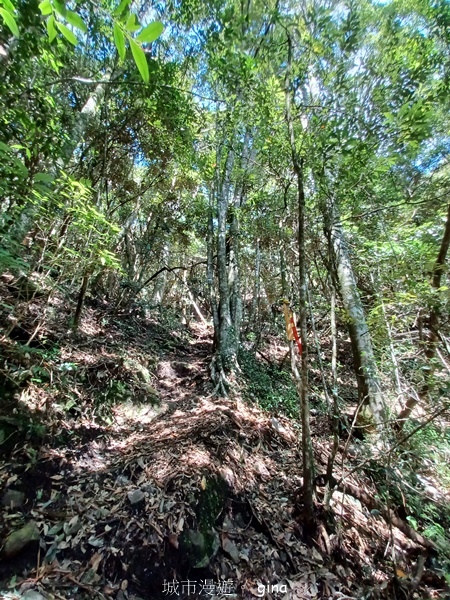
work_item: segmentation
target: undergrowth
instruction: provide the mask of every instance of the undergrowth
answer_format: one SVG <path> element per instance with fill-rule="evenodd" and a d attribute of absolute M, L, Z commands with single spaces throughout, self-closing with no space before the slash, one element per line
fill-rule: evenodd
<path fill-rule="evenodd" d="M 296 389 L 289 372 L 280 369 L 274 365 L 265 364 L 257 360 L 254 354 L 242 348 L 239 353 L 239 362 L 244 378 L 244 389 L 243 394 L 245 399 L 256 403 L 264 410 L 272 412 L 280 412 L 290 417 L 294 418 L 298 417 L 299 411 L 299 401 Z"/>

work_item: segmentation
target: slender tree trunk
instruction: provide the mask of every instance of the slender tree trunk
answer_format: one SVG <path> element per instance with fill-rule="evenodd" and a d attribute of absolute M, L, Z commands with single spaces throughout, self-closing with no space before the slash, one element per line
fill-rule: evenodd
<path fill-rule="evenodd" d="M 210 198 L 210 202 L 208 218 L 207 249 L 207 283 L 211 314 L 212 318 L 214 331 L 213 349 L 214 353 L 218 348 L 219 319 L 217 301 L 215 293 L 215 287 L 214 250 L 215 246 L 214 241 L 214 224 L 212 203 Z"/>
<path fill-rule="evenodd" d="M 230 232 L 231 246 L 229 256 L 229 275 L 228 282 L 230 293 L 230 301 L 231 317 L 235 334 L 236 351 L 237 351 L 240 339 L 240 333 L 242 321 L 242 311 L 243 313 L 242 303 L 240 273 L 239 258 L 239 220 L 234 210 L 230 226 Z"/>
<path fill-rule="evenodd" d="M 90 272 L 86 272 L 83 277 L 81 286 L 78 297 L 76 309 L 74 316 L 72 329 L 75 333 L 79 326 L 80 321 L 88 284 L 90 276 Z"/>
<path fill-rule="evenodd" d="M 293 168 L 296 176 L 297 184 L 298 230 L 299 274 L 299 316 L 300 334 L 303 350 L 301 358 L 301 384 L 299 392 L 301 413 L 302 433 L 303 488 L 305 534 L 307 538 L 313 533 L 315 524 L 313 499 L 314 493 L 314 462 L 309 419 L 308 353 L 307 336 L 307 291 L 306 270 L 305 221 L 306 206 L 304 188 L 303 160 L 299 156 L 297 151 L 294 124 L 294 117 L 292 113 L 291 80 L 292 40 L 288 35 L 288 64 L 285 79 L 285 110 L 291 154 Z"/>
<path fill-rule="evenodd" d="M 238 365 L 238 354 L 242 316 L 242 302 L 240 284 L 239 259 L 239 226 L 238 211 L 243 201 L 244 191 L 244 179 L 235 184 L 232 203 L 230 201 L 232 182 L 232 174 L 235 163 L 235 152 L 233 148 L 228 148 L 222 178 L 216 173 L 217 233 L 217 268 L 219 299 L 217 343 L 218 347 L 212 366 L 213 376 L 217 384 L 217 391 L 223 394 L 227 393 L 228 384 L 227 375 L 236 369 Z M 244 139 L 241 162 L 241 166 L 244 170 L 248 167 L 250 133 L 247 131 Z M 220 165 L 220 151 L 217 158 L 217 164 Z"/>
<path fill-rule="evenodd" d="M 441 287 L 441 283 L 442 275 L 445 269 L 446 258 L 450 244 L 450 204 L 449 202 L 445 228 L 438 256 L 434 264 L 432 275 L 432 287 L 437 290 Z M 426 354 L 428 358 L 434 358 L 436 351 L 436 347 L 439 340 L 439 325 L 441 309 L 438 297 L 430 310 L 429 321 L 429 333 L 427 341 Z"/>
<path fill-rule="evenodd" d="M 332 406 L 330 410 L 331 429 L 333 433 L 333 441 L 329 457 L 327 463 L 327 469 L 326 473 L 327 477 L 328 490 L 330 491 L 334 462 L 339 446 L 339 408 L 337 386 L 337 337 L 336 314 L 336 291 L 333 282 L 331 284 L 331 302 L 330 319 L 332 342 L 331 372 L 332 376 Z M 326 496 L 328 502 L 331 496 L 327 493 Z"/>
<path fill-rule="evenodd" d="M 221 394 L 226 394 L 228 385 L 227 374 L 234 369 L 237 359 L 237 342 L 232 320 L 230 306 L 230 293 L 228 277 L 227 244 L 227 227 L 229 203 L 229 196 L 231 184 L 231 175 L 235 158 L 233 149 L 228 149 L 223 176 L 217 187 L 217 266 L 219 297 L 219 319 L 218 350 L 216 369 L 216 383 Z"/>
<path fill-rule="evenodd" d="M 255 273 L 253 294 L 248 322 L 247 331 L 257 329 L 259 332 L 260 306 L 261 284 L 260 278 L 261 262 L 260 242 L 258 238 L 256 241 L 255 256 Z"/>
<path fill-rule="evenodd" d="M 337 281 L 341 297 L 345 308 L 351 342 L 361 408 L 358 417 L 358 422 L 360 426 L 365 428 L 367 432 L 376 432 L 385 420 L 386 411 L 376 370 L 376 363 L 369 330 L 366 322 L 364 310 L 357 286 L 356 278 L 353 271 L 343 228 L 337 216 L 337 211 L 335 205 L 329 205 L 326 210 L 325 221 L 325 228 L 330 246 L 330 253 L 333 259 L 331 268 L 335 271 L 331 274 Z"/>
<path fill-rule="evenodd" d="M 150 303 L 153 307 L 157 305 L 161 310 L 161 307 L 167 283 L 167 271 L 164 271 L 157 279 L 154 286 Z M 165 244 L 162 250 L 162 254 L 160 258 L 160 264 L 165 265 L 169 265 L 170 252 L 170 248 L 169 244 Z"/>
<path fill-rule="evenodd" d="M 243 311 L 241 289 L 240 270 L 240 234 L 239 211 L 244 202 L 245 190 L 245 178 L 250 159 L 250 131 L 248 128 L 245 133 L 242 152 L 241 163 L 241 169 L 243 173 L 241 179 L 235 187 L 230 227 L 229 275 L 229 281 L 231 317 L 235 334 L 236 354 L 237 354 L 239 346 Z"/>

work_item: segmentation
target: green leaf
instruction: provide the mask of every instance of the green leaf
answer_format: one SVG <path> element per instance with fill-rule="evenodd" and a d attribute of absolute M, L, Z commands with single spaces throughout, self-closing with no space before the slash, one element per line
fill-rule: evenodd
<path fill-rule="evenodd" d="M 126 55 L 125 38 L 123 33 L 119 25 L 115 21 L 113 31 L 115 44 L 121 61 L 123 61 Z"/>
<path fill-rule="evenodd" d="M 146 56 L 144 52 L 140 46 L 130 37 L 128 37 L 130 45 L 134 60 L 144 82 L 148 84 L 149 78 L 149 73 L 147 61 Z"/>
<path fill-rule="evenodd" d="M 11 150 L 10 146 L 0 141 L 0 152 L 4 152 L 9 153 Z"/>
<path fill-rule="evenodd" d="M 113 15 L 119 17 L 120 17 L 125 10 L 128 6 L 129 5 L 131 0 L 122 0 L 118 6 L 114 11 Z"/>
<path fill-rule="evenodd" d="M 0 14 L 2 17 L 4 21 L 13 34 L 14 36 L 19 37 L 19 31 L 15 20 L 12 14 L 6 10 L 2 8 L 0 8 Z"/>
<path fill-rule="evenodd" d="M 77 45 L 78 41 L 78 40 L 72 31 L 71 31 L 64 25 L 58 21 L 56 21 L 56 25 L 59 30 L 68 41 L 75 46 Z"/>
<path fill-rule="evenodd" d="M 21 160 L 17 158 L 13 158 L 13 162 L 17 170 L 16 172 L 17 174 L 22 176 L 24 179 L 28 177 L 28 170 Z"/>
<path fill-rule="evenodd" d="M 53 0 L 53 4 L 55 9 L 61 16 L 65 17 L 66 15 L 66 9 L 64 1 L 58 0 Z"/>
<path fill-rule="evenodd" d="M 51 42 L 56 38 L 57 32 L 55 26 L 55 19 L 53 15 L 52 14 L 47 21 L 47 30 L 50 42 Z"/>
<path fill-rule="evenodd" d="M 139 42 L 144 43 L 148 43 L 152 42 L 158 38 L 162 34 L 164 27 L 161 22 L 155 21 L 143 29 L 138 35 L 136 39 Z"/>
<path fill-rule="evenodd" d="M 9 0 L 1 0 L 1 3 L 9 12 L 14 13 L 15 11 L 15 7 L 13 3 Z"/>
<path fill-rule="evenodd" d="M 39 182 L 48 183 L 49 184 L 53 182 L 54 178 L 53 176 L 47 173 L 36 173 L 34 176 L 34 180 L 35 182 Z"/>
<path fill-rule="evenodd" d="M 140 27 L 136 14 L 132 13 L 128 17 L 125 27 L 129 32 L 133 32 L 137 31 Z"/>
<path fill-rule="evenodd" d="M 39 4 L 39 8 L 40 10 L 42 15 L 48 15 L 52 14 L 53 11 L 52 6 L 50 0 L 44 0 Z"/>
<path fill-rule="evenodd" d="M 87 33 L 87 28 L 81 17 L 76 13 L 72 11 L 68 10 L 67 9 L 65 17 L 66 19 L 71 25 L 80 30 L 84 33 Z"/>

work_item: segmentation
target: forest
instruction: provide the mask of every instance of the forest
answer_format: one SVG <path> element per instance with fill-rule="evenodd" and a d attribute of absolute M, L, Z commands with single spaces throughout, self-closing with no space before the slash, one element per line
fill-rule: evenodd
<path fill-rule="evenodd" d="M 0 598 L 7 600 L 157 600 L 161 598 L 383 600 L 450 598 L 450 2 L 443 0 L 0 0 Z"/>

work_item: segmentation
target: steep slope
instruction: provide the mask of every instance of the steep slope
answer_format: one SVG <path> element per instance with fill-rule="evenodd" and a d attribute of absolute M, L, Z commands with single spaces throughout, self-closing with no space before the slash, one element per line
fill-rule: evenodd
<path fill-rule="evenodd" d="M 213 398 L 208 372 L 212 349 L 212 331 L 197 322 L 185 328 L 174 317 L 155 320 L 142 314 L 113 314 L 108 306 L 89 306 L 80 333 L 75 337 L 48 316 L 29 345 L 25 345 L 36 315 L 44 314 L 37 300 L 17 330 L 2 338 L 2 398 L 0 422 L 4 436 L 0 476 L 3 489 L 3 557 L 0 567 L 0 598 L 81 598 L 154 599 L 177 596 L 183 598 L 382 598 L 409 597 L 421 593 L 440 598 L 446 583 L 424 564 L 431 550 L 419 535 L 415 541 L 386 520 L 370 501 L 378 495 L 374 482 L 351 474 L 334 494 L 328 510 L 323 504 L 323 488 L 317 487 L 318 530 L 315 544 L 309 548 L 302 539 L 302 477 L 296 420 L 268 413 L 244 401 L 238 388 L 228 399 Z M 317 412 L 312 421 L 317 465 L 324 470 L 330 446 L 327 417 Z M 403 559 L 392 564 L 390 549 L 393 544 Z M 336 478 L 345 474 L 338 456 Z"/>

